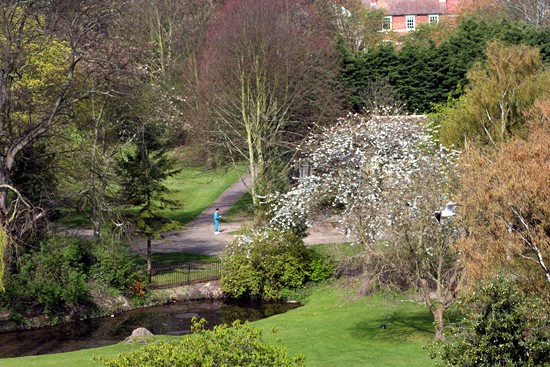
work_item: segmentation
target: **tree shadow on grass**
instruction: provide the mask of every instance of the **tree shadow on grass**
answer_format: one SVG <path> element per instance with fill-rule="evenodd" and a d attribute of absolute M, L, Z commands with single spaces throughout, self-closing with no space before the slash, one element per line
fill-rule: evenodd
<path fill-rule="evenodd" d="M 356 338 L 384 341 L 385 342 L 403 342 L 407 340 L 421 338 L 429 337 L 434 335 L 433 322 L 433 318 L 427 311 L 417 310 L 413 311 L 409 310 L 404 311 L 400 310 L 395 310 L 382 317 L 367 317 L 362 321 L 357 323 L 350 328 L 351 335 Z"/>

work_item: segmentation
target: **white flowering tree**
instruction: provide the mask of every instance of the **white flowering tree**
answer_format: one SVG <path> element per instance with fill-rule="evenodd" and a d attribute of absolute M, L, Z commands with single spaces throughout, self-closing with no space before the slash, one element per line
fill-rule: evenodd
<path fill-rule="evenodd" d="M 443 337 L 443 311 L 454 301 L 461 272 L 459 260 L 451 246 L 458 234 L 453 221 L 446 220 L 439 224 L 432 213 L 449 200 L 448 195 L 452 190 L 457 154 L 440 146 L 433 138 L 424 118 L 412 116 L 371 116 L 349 115 L 330 127 L 324 128 L 307 139 L 301 148 L 299 163 L 307 172 L 300 177 L 294 189 L 273 199 L 271 225 L 293 231 L 310 225 L 310 218 L 317 217 L 322 210 L 336 210 L 341 216 L 340 227 L 343 232 L 354 236 L 365 249 L 361 256 L 367 288 L 381 284 L 405 288 L 417 288 L 436 320 L 436 338 Z"/>

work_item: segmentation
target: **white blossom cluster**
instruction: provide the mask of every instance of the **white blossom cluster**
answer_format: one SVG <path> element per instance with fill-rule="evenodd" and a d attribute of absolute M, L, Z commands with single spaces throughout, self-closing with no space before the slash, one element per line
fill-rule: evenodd
<path fill-rule="evenodd" d="M 186 101 L 185 97 L 182 97 L 175 88 L 168 89 L 161 85 L 156 83 L 151 83 L 152 93 L 157 96 L 153 115 L 156 122 L 168 132 L 175 134 L 182 129 L 189 129 L 189 126 L 184 124 L 185 119 L 183 113 L 184 105 Z"/>
<path fill-rule="evenodd" d="M 256 232 L 253 230 L 251 234 L 237 236 L 229 245 L 226 249 L 226 257 L 230 258 L 237 255 L 243 255 L 247 258 L 249 258 L 253 245 L 253 237 L 258 236 L 260 232 Z"/>
<path fill-rule="evenodd" d="M 342 219 L 340 225 L 341 230 L 347 234 L 353 234 L 367 241 L 373 241 L 386 225 L 391 224 L 391 219 L 395 212 L 392 208 L 400 199 L 403 204 L 410 199 L 414 205 L 414 193 L 409 192 L 412 178 L 426 169 L 435 169 L 444 173 L 456 160 L 458 153 L 441 147 L 433 138 L 423 116 L 375 116 L 367 117 L 351 114 L 332 125 L 322 129 L 319 133 L 313 134 L 306 140 L 300 149 L 299 165 L 308 167 L 308 174 L 298 178 L 296 186 L 288 192 L 274 196 L 272 203 L 272 214 L 271 225 L 285 229 L 292 229 L 304 224 L 309 226 L 311 217 L 317 213 L 317 209 L 328 206 L 339 210 Z"/>

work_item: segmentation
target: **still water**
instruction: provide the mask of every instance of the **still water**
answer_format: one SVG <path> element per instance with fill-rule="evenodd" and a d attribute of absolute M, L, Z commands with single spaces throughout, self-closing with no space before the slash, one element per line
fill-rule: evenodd
<path fill-rule="evenodd" d="M 190 333 L 191 321 L 193 317 L 204 318 L 208 321 L 208 327 L 224 323 L 229 324 L 238 319 L 252 321 L 275 315 L 297 307 L 297 305 L 281 303 L 270 304 L 262 303 L 239 303 L 216 301 L 186 301 L 165 305 L 132 310 L 114 316 L 81 321 L 57 326 L 17 332 L 0 333 L 0 358 L 4 358 L 65 352 L 115 344 L 130 336 L 133 330 L 139 327 L 144 327 L 156 335 L 181 335 Z"/>

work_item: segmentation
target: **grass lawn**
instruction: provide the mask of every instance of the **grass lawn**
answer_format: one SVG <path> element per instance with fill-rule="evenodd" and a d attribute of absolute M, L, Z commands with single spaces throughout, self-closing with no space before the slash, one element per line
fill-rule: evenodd
<path fill-rule="evenodd" d="M 282 344 L 288 347 L 291 354 L 301 353 L 305 355 L 307 364 L 312 367 L 351 367 L 356 366 L 367 367 L 371 366 L 398 367 L 434 366 L 423 346 L 430 342 L 433 336 L 431 318 L 424 306 L 398 298 L 374 296 L 352 300 L 350 295 L 356 294 L 353 290 L 338 288 L 330 285 L 314 288 L 303 307 L 252 323 L 264 331 L 266 339 L 281 339 Z M 60 354 L 6 359 L 0 359 L 0 366 L 4 367 L 91 366 L 101 366 L 101 363 L 91 361 L 93 355 L 114 356 L 131 348 L 122 343 L 112 346 Z M 279 330 L 276 335 L 270 334 L 273 329 Z M 387 329 L 379 328 L 383 323 L 387 325 Z"/>
<path fill-rule="evenodd" d="M 0 366 L 5 367 L 70 367 L 75 366 L 79 367 L 98 366 L 102 366 L 102 363 L 92 361 L 92 356 L 100 354 L 109 357 L 114 357 L 120 353 L 131 350 L 136 346 L 128 346 L 123 343 L 120 343 L 112 346 L 103 347 L 92 349 L 88 349 L 72 352 L 56 354 L 52 354 L 37 356 L 33 356 L 14 358 L 0 359 Z"/>
<path fill-rule="evenodd" d="M 228 188 L 238 180 L 242 173 L 235 169 L 227 170 L 221 169 L 205 171 L 202 167 L 187 167 L 176 176 L 167 179 L 166 184 L 171 191 L 167 197 L 172 200 L 176 200 L 181 205 L 175 210 L 160 210 L 158 214 L 179 222 L 184 225 L 188 223 L 208 207 Z"/>
<path fill-rule="evenodd" d="M 103 365 L 101 362 L 93 361 L 92 358 L 96 356 L 102 356 L 110 358 L 115 357 L 121 353 L 128 352 L 141 346 L 138 344 L 127 345 L 123 342 L 109 346 L 64 353 L 14 358 L 0 359 L 0 366 L 3 367 L 87 367 L 99 367 Z M 171 336 L 159 336 L 153 338 L 166 340 L 179 338 Z"/>
<path fill-rule="evenodd" d="M 152 255 L 153 267 L 157 269 L 162 268 L 168 268 L 188 262 L 192 262 L 195 264 L 190 268 L 183 268 L 170 270 L 156 271 L 151 280 L 151 285 L 168 284 L 174 284 L 212 277 L 217 277 L 220 273 L 220 265 L 211 263 L 220 263 L 220 258 L 206 255 L 185 253 L 174 253 L 158 253 Z M 204 266 L 199 265 L 204 262 Z"/>
<path fill-rule="evenodd" d="M 198 262 L 196 261 L 212 262 L 219 261 L 219 258 L 207 255 L 187 253 L 172 252 L 170 253 L 158 253 L 152 254 L 152 260 L 154 267 L 159 268 L 172 266 L 181 264 L 185 262 L 191 261 Z"/>
<path fill-rule="evenodd" d="M 187 224 L 207 208 L 228 188 L 238 180 L 241 175 L 245 172 L 245 168 L 222 168 L 207 170 L 193 158 L 193 147 L 176 152 L 176 158 L 181 162 L 177 167 L 183 169 L 176 176 L 168 178 L 164 183 L 171 192 L 165 197 L 178 203 L 175 210 L 157 210 L 155 214 L 177 221 L 183 225 Z M 61 209 L 62 217 L 59 223 L 72 227 L 91 228 L 91 223 L 81 214 L 72 209 Z M 128 214 L 136 214 L 139 210 L 135 208 L 126 210 Z"/>
<path fill-rule="evenodd" d="M 429 344 L 433 337 L 432 319 L 425 306 L 399 298 L 391 297 L 374 296 L 352 300 L 354 291 L 329 286 L 315 290 L 305 306 L 286 313 L 255 322 L 254 325 L 264 330 L 264 336 L 275 339 L 280 338 L 283 345 L 287 346 L 291 354 L 301 353 L 305 355 L 308 365 L 314 367 L 336 366 L 347 367 L 362 367 L 377 366 L 392 367 L 433 366 L 434 362 L 428 357 L 428 351 L 423 349 L 423 345 Z M 279 331 L 274 337 L 271 332 L 274 328 Z M 380 328 L 381 324 L 387 324 L 387 329 Z"/>
<path fill-rule="evenodd" d="M 254 208 L 251 193 L 246 193 L 240 198 L 239 198 L 235 204 L 229 208 L 226 218 L 232 219 L 238 217 L 252 217 L 254 212 Z"/>
<path fill-rule="evenodd" d="M 221 265 L 218 260 L 212 263 L 198 262 L 191 264 L 187 264 L 180 268 L 168 270 L 160 271 L 157 270 L 151 279 L 151 285 L 155 286 L 156 285 L 182 284 L 207 279 L 218 279 L 221 273 Z"/>

